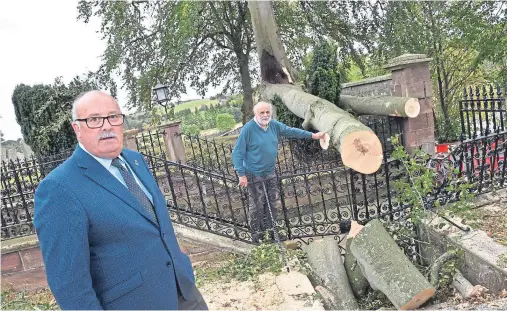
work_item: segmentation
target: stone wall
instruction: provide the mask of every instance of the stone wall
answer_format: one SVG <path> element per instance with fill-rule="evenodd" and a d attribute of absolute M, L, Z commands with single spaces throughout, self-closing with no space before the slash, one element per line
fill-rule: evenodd
<path fill-rule="evenodd" d="M 410 152 L 419 147 L 431 155 L 435 152 L 435 141 L 433 111 L 433 106 L 431 101 L 432 93 L 432 87 L 429 66 L 431 59 L 422 54 L 405 54 L 390 60 L 384 68 L 390 71 L 391 73 L 381 76 L 366 79 L 359 81 L 342 84 L 342 94 L 347 95 L 364 97 L 371 96 L 390 96 L 418 98 L 421 108 L 419 116 L 415 118 L 403 118 L 404 146 Z"/>

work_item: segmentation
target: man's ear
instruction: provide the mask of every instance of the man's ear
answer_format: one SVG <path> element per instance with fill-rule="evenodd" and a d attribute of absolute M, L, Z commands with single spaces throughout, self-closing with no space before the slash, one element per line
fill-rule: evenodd
<path fill-rule="evenodd" d="M 73 123 L 72 121 L 72 126 L 77 138 L 79 139 L 80 137 L 80 126 L 78 122 L 74 121 Z"/>

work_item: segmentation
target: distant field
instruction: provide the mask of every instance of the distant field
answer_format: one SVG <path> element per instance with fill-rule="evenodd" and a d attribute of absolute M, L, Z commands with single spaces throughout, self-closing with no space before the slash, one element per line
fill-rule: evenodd
<path fill-rule="evenodd" d="M 181 111 L 181 110 L 189 108 L 193 111 L 192 112 L 194 111 L 195 107 L 202 107 L 200 106 L 205 105 L 209 106 L 210 104 L 214 104 L 218 103 L 218 100 L 202 99 L 199 100 L 191 101 L 180 104 L 175 106 L 175 112 Z"/>

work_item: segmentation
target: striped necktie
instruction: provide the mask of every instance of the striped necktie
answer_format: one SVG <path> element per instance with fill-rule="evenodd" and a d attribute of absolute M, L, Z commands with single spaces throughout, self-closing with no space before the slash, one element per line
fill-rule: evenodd
<path fill-rule="evenodd" d="M 149 213 L 153 220 L 157 220 L 152 203 L 141 188 L 136 181 L 134 177 L 129 171 L 121 162 L 122 161 L 118 158 L 113 159 L 111 164 L 118 168 L 129 190 L 135 197 L 147 212 Z"/>

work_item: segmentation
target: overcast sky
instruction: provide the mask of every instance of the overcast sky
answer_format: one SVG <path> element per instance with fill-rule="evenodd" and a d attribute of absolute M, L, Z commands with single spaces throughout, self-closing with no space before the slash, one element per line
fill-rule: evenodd
<path fill-rule="evenodd" d="M 100 34 L 96 33 L 100 25 L 98 19 L 93 19 L 89 24 L 85 24 L 81 21 L 77 21 L 77 0 L 12 0 L 2 1 L 0 12 L 0 120 L 0 127 L 6 140 L 22 138 L 20 128 L 16 122 L 11 96 L 16 85 L 22 83 L 30 85 L 41 83 L 51 84 L 57 76 L 62 76 L 67 84 L 74 76 L 98 69 L 100 62 L 100 57 L 106 45 L 100 40 Z M 182 99 L 197 98 L 196 93 L 190 90 Z M 122 102 L 124 96 L 120 90 L 119 95 L 120 106 L 124 106 Z"/>

